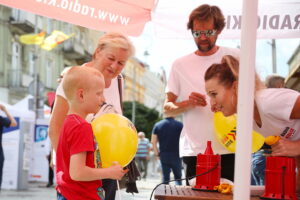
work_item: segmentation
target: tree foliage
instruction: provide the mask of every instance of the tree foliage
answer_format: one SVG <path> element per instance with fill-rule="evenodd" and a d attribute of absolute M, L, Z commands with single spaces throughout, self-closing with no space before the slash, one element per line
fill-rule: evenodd
<path fill-rule="evenodd" d="M 162 119 L 159 115 L 159 112 L 154 109 L 149 108 L 142 104 L 138 102 L 135 102 L 136 106 L 134 107 L 136 108 L 135 115 L 135 126 L 138 132 L 141 131 L 145 133 L 147 138 L 151 138 L 151 134 L 152 130 L 153 127 L 156 122 Z M 124 116 L 125 116 L 130 120 L 132 120 L 132 102 L 130 101 L 125 101 L 123 105 L 124 107 Z"/>

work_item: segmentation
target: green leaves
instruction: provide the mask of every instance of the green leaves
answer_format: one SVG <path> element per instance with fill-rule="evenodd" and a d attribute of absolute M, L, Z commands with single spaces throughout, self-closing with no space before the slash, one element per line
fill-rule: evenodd
<path fill-rule="evenodd" d="M 138 102 L 135 102 L 136 106 L 135 117 L 135 126 L 138 132 L 139 131 L 143 131 L 146 135 L 146 137 L 150 139 L 152 130 L 153 127 L 156 122 L 162 119 L 159 115 L 159 112 L 154 109 L 151 109 L 142 104 Z M 123 103 L 124 107 L 124 117 L 125 115 L 128 119 L 132 120 L 132 102 L 127 101 Z"/>

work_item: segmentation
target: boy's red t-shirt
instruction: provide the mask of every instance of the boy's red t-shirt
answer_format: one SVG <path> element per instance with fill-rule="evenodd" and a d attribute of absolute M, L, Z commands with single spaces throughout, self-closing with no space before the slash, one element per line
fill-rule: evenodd
<path fill-rule="evenodd" d="M 70 166 L 70 157 L 75 154 L 82 152 L 87 152 L 86 162 L 86 166 L 93 168 L 95 168 L 94 159 L 94 153 L 96 146 L 93 134 L 91 125 L 79 116 L 74 114 L 72 114 L 67 116 L 64 122 L 63 127 L 60 134 L 59 142 L 56 154 L 56 175 L 57 185 L 56 190 L 61 194 L 67 199 L 86 200 L 90 199 L 97 200 L 102 199 L 97 195 L 98 190 L 102 185 L 101 180 L 93 181 L 73 181 L 70 176 L 69 170 Z"/>

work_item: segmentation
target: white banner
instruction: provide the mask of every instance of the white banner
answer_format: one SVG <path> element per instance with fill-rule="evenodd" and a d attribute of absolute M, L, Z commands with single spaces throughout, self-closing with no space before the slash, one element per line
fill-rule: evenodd
<path fill-rule="evenodd" d="M 33 145 L 33 149 L 31 162 L 31 167 L 29 173 L 29 180 L 32 181 L 38 181 L 47 182 L 48 180 L 48 176 L 49 164 L 47 158 L 50 152 L 50 141 L 48 135 L 48 130 L 49 118 L 47 119 L 37 119 L 35 127 L 34 140 Z"/>
<path fill-rule="evenodd" d="M 219 38 L 228 39 L 239 39 L 240 37 L 242 18 L 242 0 L 189 0 L 183 1 L 179 0 L 161 0 L 152 14 L 152 21 L 154 25 L 155 35 L 160 38 L 192 38 L 191 32 L 187 30 L 187 24 L 189 16 L 193 9 L 204 3 L 212 5 L 217 5 L 222 11 L 225 16 L 226 25 Z M 261 39 L 266 38 L 300 38 L 300 0 L 260 0 L 258 7 L 258 29 L 257 38 Z"/>

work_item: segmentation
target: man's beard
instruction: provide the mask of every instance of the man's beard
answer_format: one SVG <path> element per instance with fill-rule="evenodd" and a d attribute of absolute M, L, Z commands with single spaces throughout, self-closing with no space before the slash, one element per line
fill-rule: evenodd
<path fill-rule="evenodd" d="M 204 46 L 197 43 L 197 46 L 199 51 L 204 53 L 210 51 L 215 46 L 215 42 L 212 43 L 212 42 L 207 41 L 207 46 Z"/>

